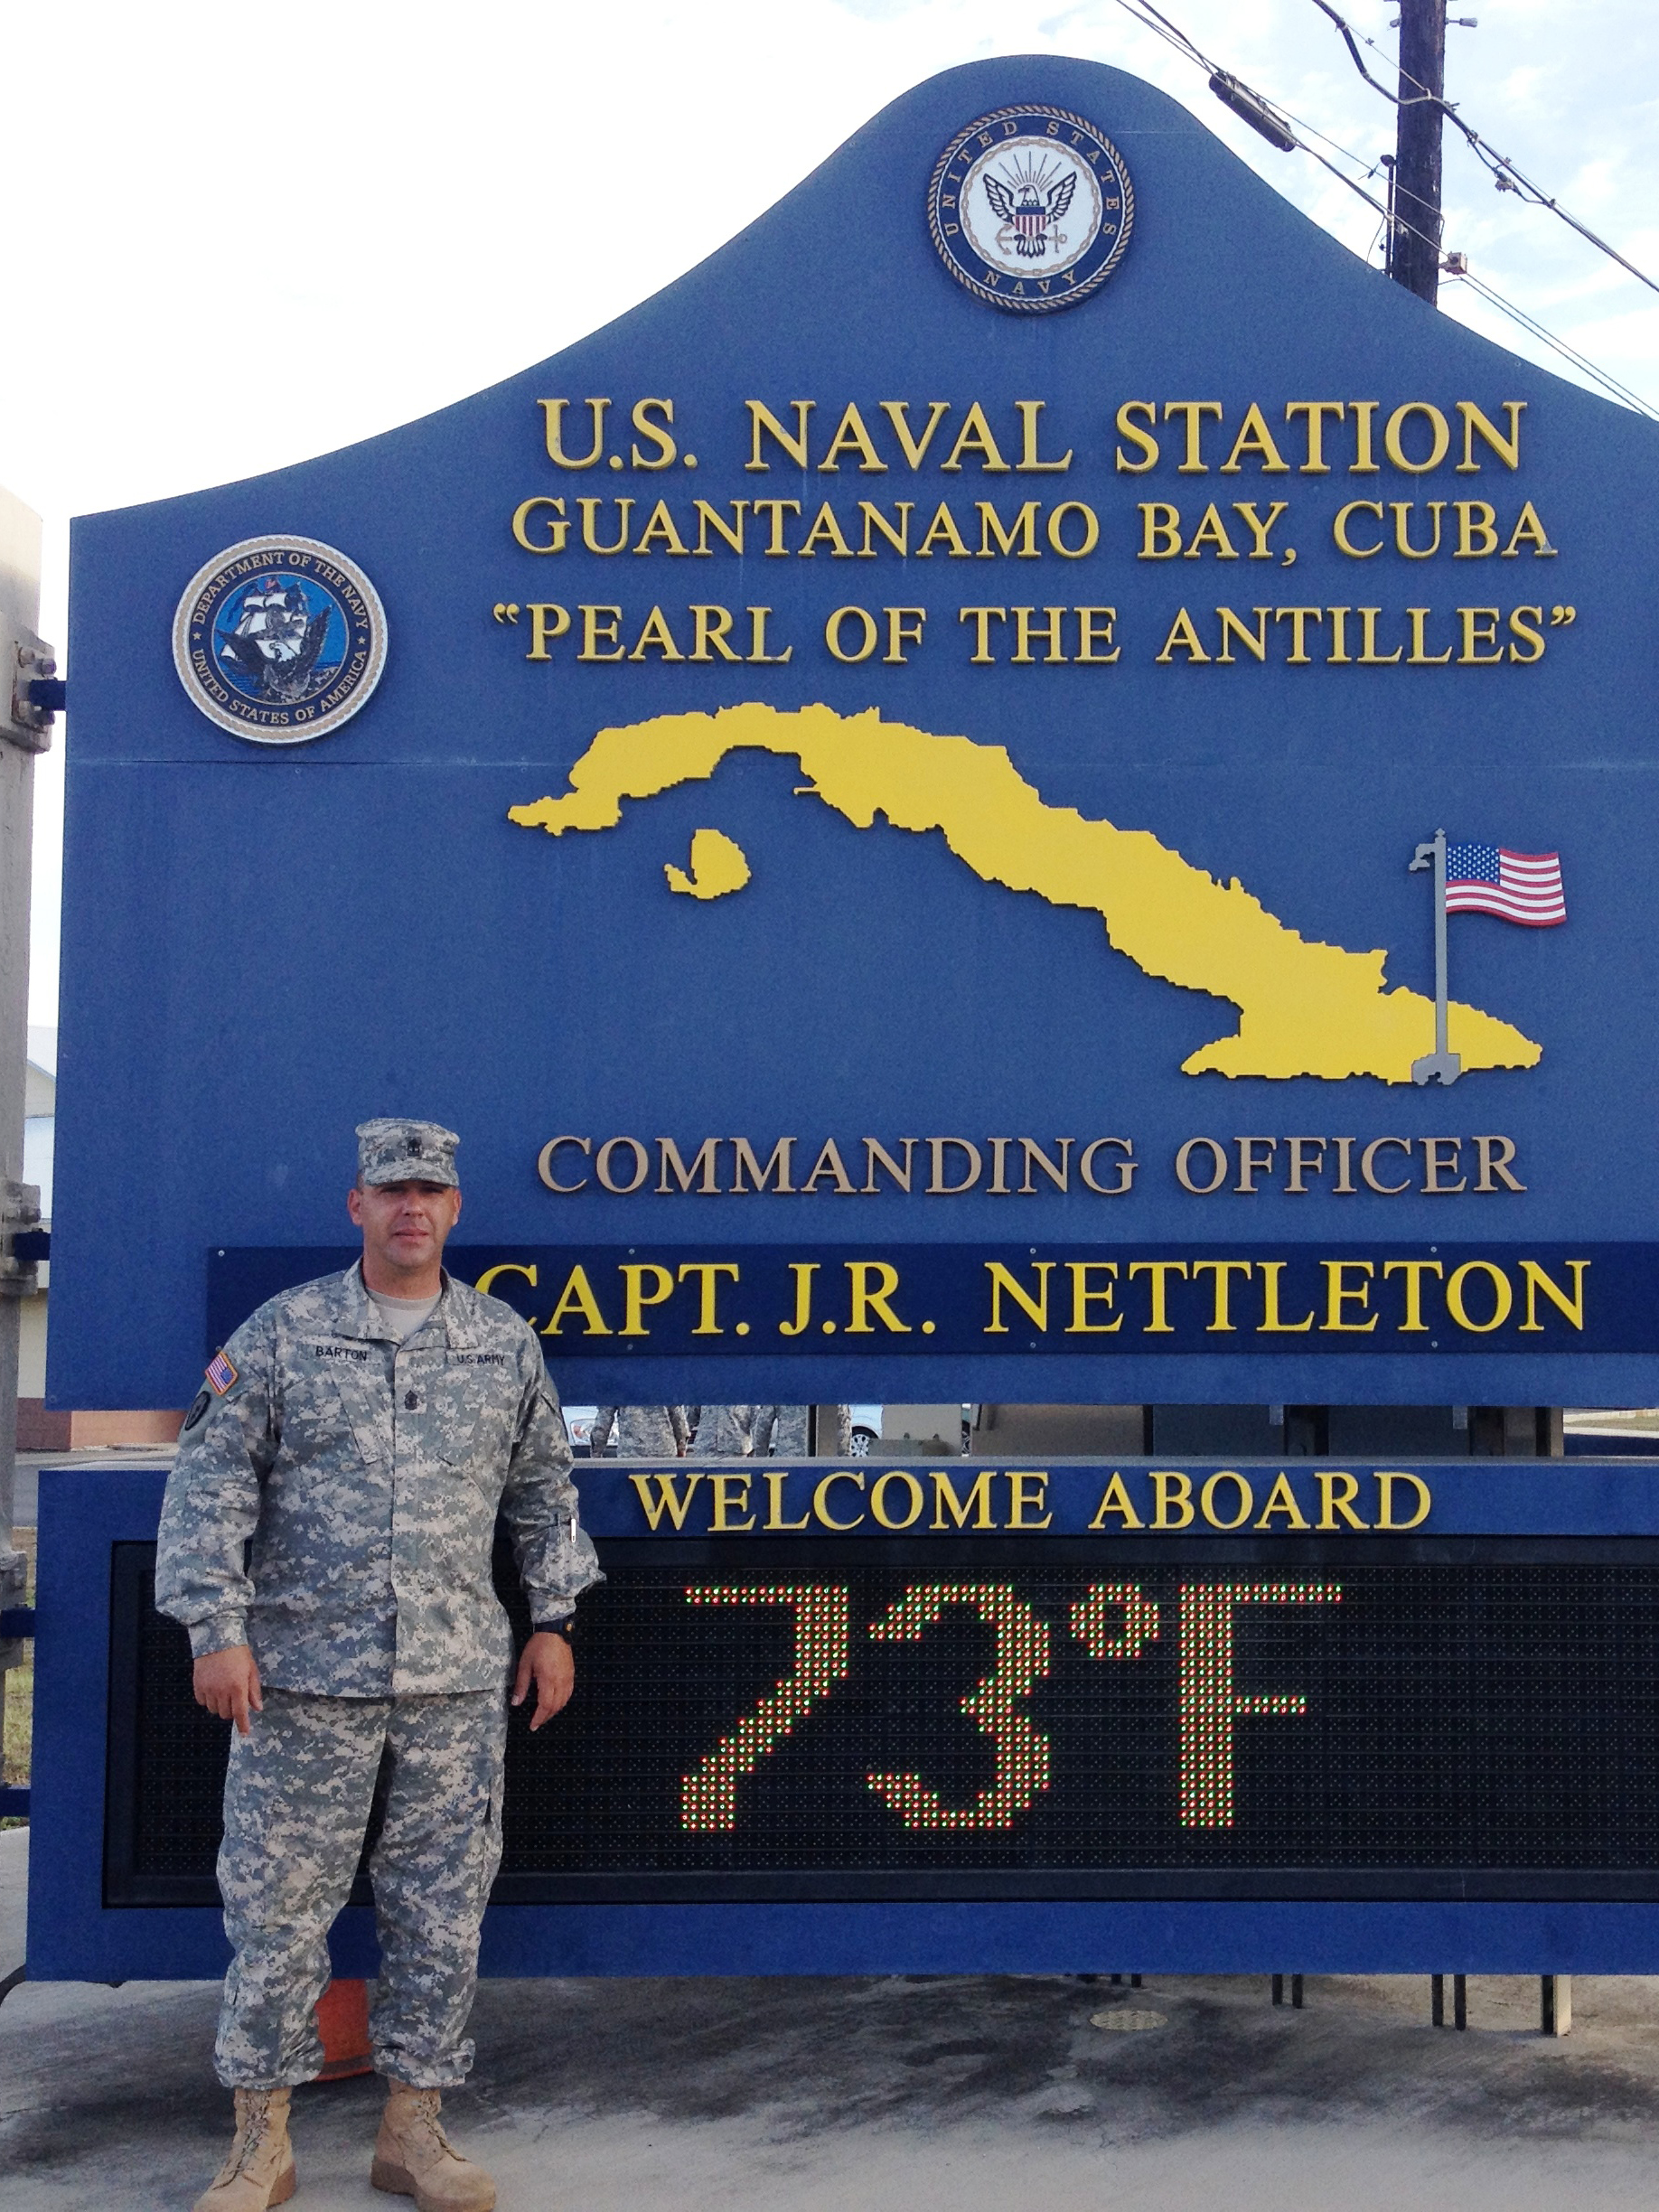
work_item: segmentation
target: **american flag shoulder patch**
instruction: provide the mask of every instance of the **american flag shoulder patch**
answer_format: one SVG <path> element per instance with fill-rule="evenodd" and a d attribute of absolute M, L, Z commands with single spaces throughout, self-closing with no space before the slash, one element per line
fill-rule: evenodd
<path fill-rule="evenodd" d="M 223 1396 L 238 1381 L 238 1372 L 221 1348 L 205 1370 L 206 1380 L 216 1394 Z"/>

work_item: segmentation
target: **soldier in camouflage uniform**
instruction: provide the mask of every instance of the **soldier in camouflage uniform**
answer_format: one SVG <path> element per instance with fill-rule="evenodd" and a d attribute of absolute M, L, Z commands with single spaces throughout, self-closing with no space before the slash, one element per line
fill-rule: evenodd
<path fill-rule="evenodd" d="M 760 1409 L 751 1405 L 723 1405 L 701 1407 L 690 1451 L 697 1457 L 717 1456 L 721 1457 L 748 1456 L 751 1451 L 754 1418 Z"/>
<path fill-rule="evenodd" d="M 801 1406 L 764 1406 L 754 1408 L 752 1456 L 797 1460 L 808 1457 L 809 1407 Z M 845 1457 L 850 1451 L 851 1431 L 850 1405 L 836 1405 L 827 1410 L 834 1430 L 826 1436 L 822 1408 L 820 1413 L 818 1456 Z"/>
<path fill-rule="evenodd" d="M 659 1458 L 683 1456 L 689 1434 L 683 1407 L 670 1406 L 608 1406 L 598 1408 L 590 1434 L 590 1452 L 596 1457 L 615 1429 L 617 1457 Z"/>
<path fill-rule="evenodd" d="M 352 1884 L 379 1777 L 388 1776 L 384 1823 L 371 1865 L 382 1963 L 372 2023 L 375 2063 L 389 2087 L 370 2178 L 428 2212 L 483 2212 L 496 2201 L 491 2178 L 451 2146 L 437 2122 L 440 2090 L 464 2079 L 474 2052 L 464 2033 L 474 1994 L 479 1925 L 497 1866 L 511 1633 L 491 1580 L 497 1510 L 508 1523 L 534 1626 L 511 1688 L 515 1705 L 535 1687 L 534 1729 L 562 1708 L 573 1685 L 570 1614 L 577 1594 L 602 1578 L 577 1519 L 566 1428 L 534 1335 L 511 1308 L 449 1278 L 439 1256 L 461 1208 L 453 1133 L 430 1123 L 377 1120 L 359 1129 L 359 1179 L 347 1202 L 365 1242 L 360 1264 L 271 1299 L 233 1335 L 186 1419 L 164 1508 L 157 1561 L 157 1605 L 190 1629 L 198 1701 L 233 1721 L 219 1873 L 232 1958 L 215 2048 L 219 2077 L 237 2091 L 237 2141 L 197 2212 L 265 2212 L 295 2187 L 286 2130 L 289 2091 L 323 2064 L 313 2010 L 331 1974 L 325 1937 Z"/>

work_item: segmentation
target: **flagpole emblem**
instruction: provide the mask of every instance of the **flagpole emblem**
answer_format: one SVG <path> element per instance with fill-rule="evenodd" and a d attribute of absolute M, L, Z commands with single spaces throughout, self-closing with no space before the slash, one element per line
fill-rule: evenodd
<path fill-rule="evenodd" d="M 1567 915 L 1559 853 L 1533 854 L 1515 852 L 1486 842 L 1465 841 L 1448 845 L 1443 829 L 1429 841 L 1418 846 L 1410 871 L 1433 870 L 1435 953 L 1435 1049 L 1412 1062 L 1412 1080 L 1418 1084 L 1455 1083 L 1463 1072 L 1461 1057 L 1448 1047 L 1448 918 L 1449 913 L 1486 913 L 1526 927 L 1551 927 L 1564 924 Z"/>
<path fill-rule="evenodd" d="M 1445 1086 L 1455 1083 L 1463 1072 L 1461 1056 L 1449 1051 L 1447 904 L 1447 842 L 1444 830 L 1438 830 L 1432 841 L 1420 845 L 1409 867 L 1414 872 L 1433 868 L 1435 955 L 1435 1050 L 1414 1060 L 1411 1072 L 1413 1083 L 1420 1086 L 1437 1080 Z"/>

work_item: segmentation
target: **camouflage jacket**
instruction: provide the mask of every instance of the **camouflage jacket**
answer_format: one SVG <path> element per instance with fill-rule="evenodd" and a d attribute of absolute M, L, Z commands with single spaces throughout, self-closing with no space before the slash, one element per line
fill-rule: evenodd
<path fill-rule="evenodd" d="M 157 1607 L 189 1628 L 194 1655 L 248 1642 L 266 1682 L 291 1690 L 340 1697 L 452 1692 L 497 1687 L 511 1664 L 510 1626 L 492 1586 L 492 1549 L 498 1510 L 505 1516 L 534 1619 L 567 1614 L 579 1592 L 601 1579 L 590 1539 L 580 1530 L 566 1428 L 534 1335 L 505 1304 L 448 1278 L 435 1311 L 399 1344 L 352 1269 L 272 1298 L 234 1334 L 225 1352 L 236 1376 L 220 1394 L 204 1390 L 187 1417 L 163 1509 L 156 1576 Z"/>
<path fill-rule="evenodd" d="M 598 1407 L 590 1434 L 590 1450 L 597 1457 L 614 1429 L 618 1457 L 669 1457 L 682 1454 L 688 1439 L 689 1427 L 682 1406 L 625 1405 Z"/>

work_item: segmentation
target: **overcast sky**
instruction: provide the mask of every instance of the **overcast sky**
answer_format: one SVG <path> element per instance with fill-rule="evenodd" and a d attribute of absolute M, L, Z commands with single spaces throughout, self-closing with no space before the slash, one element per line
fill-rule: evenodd
<path fill-rule="evenodd" d="M 1200 71 L 1109 0 L 1040 7 L 1019 0 L 511 0 L 286 1 L 279 8 L 0 0 L 5 328 L 0 349 L 0 482 L 40 511 L 48 525 L 44 634 L 62 641 L 68 517 L 244 476 L 334 447 L 423 414 L 545 357 L 672 279 L 768 207 L 890 98 L 939 69 L 997 53 L 1057 51 L 1133 70 L 1184 101 L 1258 171 L 1358 253 L 1374 252 L 1375 216 L 1302 154 L 1279 155 L 1219 107 Z M 1450 0 L 1480 21 L 1448 31 L 1448 93 L 1486 137 L 1638 265 L 1659 273 L 1659 9 L 1646 0 Z M 1541 210 L 1502 193 L 1448 132 L 1445 241 L 1492 286 L 1659 408 L 1659 299 Z M 1392 147 L 1393 111 L 1364 85 L 1313 0 L 1170 0 L 1164 11 L 1214 60 L 1367 162 Z M 55 1020 L 62 757 L 54 751 L 39 772 L 32 1020 Z M 1456 284 L 1441 293 L 1446 311 L 1566 374 L 1563 363 Z M 1392 60 L 1389 0 L 1354 0 L 1343 12 Z"/>

